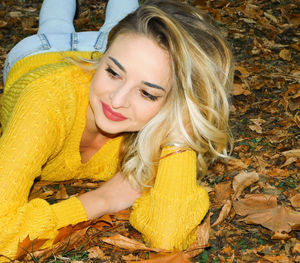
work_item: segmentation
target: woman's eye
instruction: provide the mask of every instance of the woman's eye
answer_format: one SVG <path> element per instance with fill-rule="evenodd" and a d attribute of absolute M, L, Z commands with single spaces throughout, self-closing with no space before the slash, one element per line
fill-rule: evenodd
<path fill-rule="evenodd" d="M 158 96 L 154 96 L 147 92 L 148 91 L 142 90 L 141 91 L 142 95 L 147 98 L 153 101 L 156 101 L 158 98 Z"/>
<path fill-rule="evenodd" d="M 106 70 L 108 73 L 110 77 L 115 78 L 119 78 L 120 77 L 118 73 L 114 71 L 111 67 L 108 66 L 106 69 Z"/>

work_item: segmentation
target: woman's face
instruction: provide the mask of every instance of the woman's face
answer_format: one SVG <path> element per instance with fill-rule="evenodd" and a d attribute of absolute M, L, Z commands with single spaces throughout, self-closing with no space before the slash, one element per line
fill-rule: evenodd
<path fill-rule="evenodd" d="M 171 73 L 169 57 L 167 51 L 161 48 L 156 42 L 149 38 L 130 33 L 120 35 L 116 38 L 101 59 L 99 66 L 91 84 L 89 97 L 90 101 L 90 105 L 94 115 L 96 126 L 106 133 L 115 134 L 126 132 L 138 131 L 142 128 L 157 114 L 164 104 L 171 87 Z"/>

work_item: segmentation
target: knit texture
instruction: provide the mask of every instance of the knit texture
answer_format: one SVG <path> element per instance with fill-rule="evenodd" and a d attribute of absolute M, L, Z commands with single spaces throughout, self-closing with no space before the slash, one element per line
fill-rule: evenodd
<path fill-rule="evenodd" d="M 30 239 L 41 238 L 50 239 L 44 246 L 51 246 L 59 228 L 87 220 L 85 211 L 81 203 L 76 197 L 51 205 L 41 199 L 34 199 L 28 202 L 28 196 L 35 179 L 40 176 L 42 180 L 59 181 L 80 178 L 90 178 L 102 180 L 107 180 L 117 173 L 119 148 L 123 138 L 121 136 L 110 140 L 87 162 L 82 164 L 79 147 L 86 120 L 86 112 L 88 104 L 88 93 L 93 74 L 65 61 L 60 53 L 44 53 L 25 58 L 16 63 L 9 73 L 4 93 L 2 98 L 1 121 L 3 132 L 0 143 L 0 253 L 13 259 L 16 254 L 19 242 L 25 239 L 29 235 Z M 155 185 L 150 191 L 145 191 L 139 199 L 135 202 L 130 219 L 131 224 L 142 233 L 147 243 L 152 246 L 168 249 L 185 249 L 195 238 L 195 229 L 207 212 L 209 204 L 207 192 L 196 183 L 196 157 L 194 151 L 187 151 L 180 153 L 174 154 L 162 159 L 159 164 Z M 64 56 L 71 56 L 75 54 L 89 59 L 91 52 L 67 52 Z M 174 152 L 172 146 L 162 150 L 162 156 Z M 0 262 L 6 260 L 0 257 Z"/>

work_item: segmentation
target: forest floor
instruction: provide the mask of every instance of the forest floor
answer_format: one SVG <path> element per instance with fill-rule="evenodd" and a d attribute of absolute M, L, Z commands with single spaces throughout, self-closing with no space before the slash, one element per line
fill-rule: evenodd
<path fill-rule="evenodd" d="M 299 179 L 300 175 L 300 67 L 300 42 L 299 37 L 300 7 L 296 0 L 216 0 L 191 0 L 190 3 L 208 12 L 215 20 L 232 47 L 236 63 L 230 122 L 235 142 L 232 154 L 234 158 L 227 161 L 219 160 L 211 166 L 207 175 L 201 182 L 210 193 L 211 207 L 205 222 L 199 226 L 197 242 L 188 250 L 169 254 L 163 251 L 149 249 L 143 245 L 141 235 L 131 227 L 128 221 L 129 210 L 106 216 L 95 222 L 89 222 L 62 229 L 53 250 L 40 250 L 41 243 L 38 239 L 33 244 L 26 240 L 21 244 L 29 253 L 25 255 L 24 250 L 20 250 L 19 261 L 43 262 L 133 262 L 141 260 L 148 262 L 251 262 L 300 262 L 300 209 Z M 0 65 L 2 69 L 7 52 L 20 40 L 37 32 L 39 11 L 42 0 L 0 0 Z M 95 181 L 78 181 L 58 182 L 37 182 L 31 192 L 30 198 L 41 197 L 53 203 L 79 193 L 98 187 L 100 183 Z M 77 31 L 96 30 L 103 24 L 105 1 L 81 0 L 80 17 L 74 21 Z M 0 89 L 3 89 L 1 72 L 1 80 Z"/>

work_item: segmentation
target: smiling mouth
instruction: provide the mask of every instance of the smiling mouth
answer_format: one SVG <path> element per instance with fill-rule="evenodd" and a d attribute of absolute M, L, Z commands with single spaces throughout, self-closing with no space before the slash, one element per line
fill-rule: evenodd
<path fill-rule="evenodd" d="M 103 112 L 106 117 L 110 120 L 115 121 L 123 121 L 127 119 L 129 119 L 123 115 L 112 110 L 110 106 L 101 101 Z"/>

